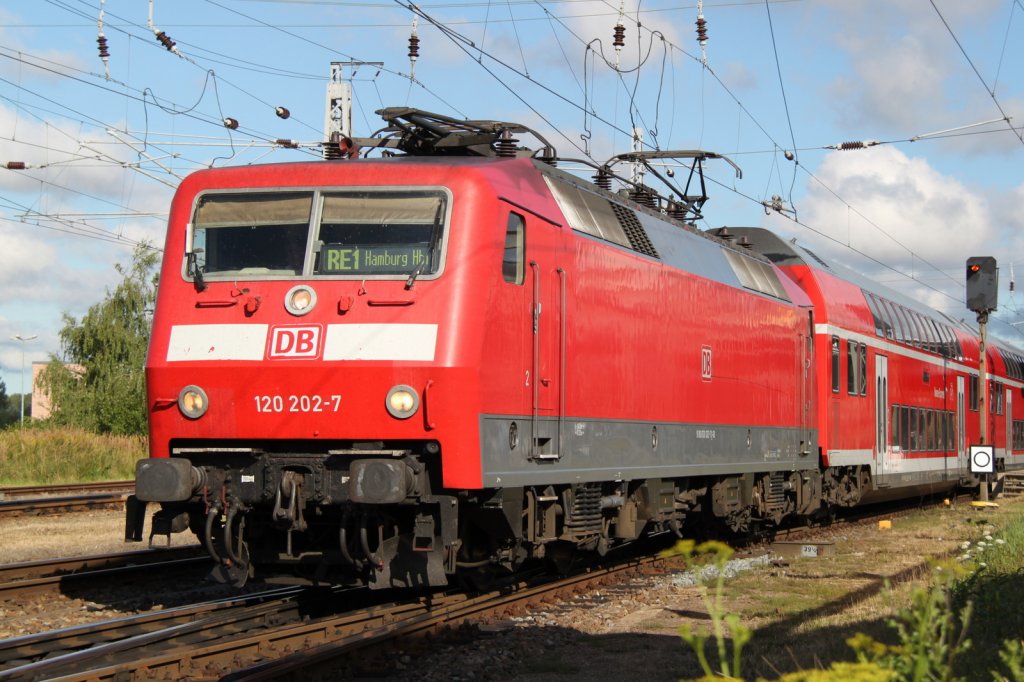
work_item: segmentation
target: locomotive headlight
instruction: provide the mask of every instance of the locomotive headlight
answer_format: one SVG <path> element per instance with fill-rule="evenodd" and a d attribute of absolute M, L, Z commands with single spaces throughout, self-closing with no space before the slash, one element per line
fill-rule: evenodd
<path fill-rule="evenodd" d="M 419 405 L 419 398 L 417 392 L 412 387 L 405 385 L 396 385 L 389 390 L 386 399 L 386 407 L 389 413 L 394 417 L 400 419 L 406 419 L 414 415 L 418 409 Z"/>
<path fill-rule="evenodd" d="M 296 316 L 302 316 L 312 311 L 316 304 L 317 298 L 315 290 L 307 285 L 298 285 L 293 287 L 286 293 L 284 303 L 288 312 Z"/>
<path fill-rule="evenodd" d="M 190 419 L 197 419 L 204 415 L 208 409 L 209 403 L 207 395 L 203 389 L 194 385 L 189 385 L 182 389 L 178 397 L 178 405 L 180 410 L 184 416 Z"/>

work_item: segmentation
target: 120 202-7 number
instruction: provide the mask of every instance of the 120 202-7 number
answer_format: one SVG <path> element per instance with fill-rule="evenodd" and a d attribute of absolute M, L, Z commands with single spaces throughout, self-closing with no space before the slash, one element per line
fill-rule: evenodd
<path fill-rule="evenodd" d="M 253 395 L 257 412 L 262 413 L 306 413 L 339 412 L 341 397 L 339 393 L 326 396 L 314 395 Z"/>

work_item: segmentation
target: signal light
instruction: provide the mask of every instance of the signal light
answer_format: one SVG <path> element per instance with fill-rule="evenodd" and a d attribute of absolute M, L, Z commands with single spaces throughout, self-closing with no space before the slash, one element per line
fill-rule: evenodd
<path fill-rule="evenodd" d="M 992 257 L 972 257 L 967 259 L 966 266 L 966 300 L 967 308 L 977 313 L 986 313 L 997 309 L 998 281 L 998 271 L 996 259 Z"/>

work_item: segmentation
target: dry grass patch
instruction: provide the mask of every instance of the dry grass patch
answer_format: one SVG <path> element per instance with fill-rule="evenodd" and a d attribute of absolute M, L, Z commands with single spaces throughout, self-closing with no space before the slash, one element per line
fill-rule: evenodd
<path fill-rule="evenodd" d="M 34 427 L 25 429 L 13 428 L 0 432 L 0 486 L 37 485 L 133 479 L 136 460 L 147 456 L 146 438 L 140 437 L 101 435 L 74 428 L 52 428 Z"/>

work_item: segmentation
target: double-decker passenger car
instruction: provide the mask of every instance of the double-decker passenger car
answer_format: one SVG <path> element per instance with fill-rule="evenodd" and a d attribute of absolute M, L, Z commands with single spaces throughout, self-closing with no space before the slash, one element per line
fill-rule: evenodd
<path fill-rule="evenodd" d="M 952 483 L 977 486 L 968 462 L 969 445 L 983 442 L 994 446 L 1001 471 L 1019 467 L 1024 460 L 1024 405 L 1014 406 L 1013 394 L 1024 392 L 1024 359 L 1016 350 L 988 343 L 989 413 L 985 438 L 980 435 L 979 339 L 969 326 L 836 264 L 826 262 L 812 252 L 761 228 L 731 228 L 732 236 L 744 238 L 805 290 L 815 306 L 818 408 L 822 463 L 831 476 L 843 476 L 852 499 L 874 500 L 906 496 L 914 487 L 924 492 Z M 994 493 L 1001 487 L 1001 475 L 988 482 Z"/>

